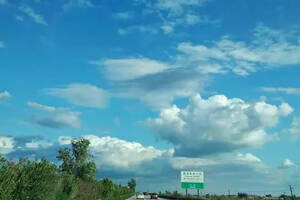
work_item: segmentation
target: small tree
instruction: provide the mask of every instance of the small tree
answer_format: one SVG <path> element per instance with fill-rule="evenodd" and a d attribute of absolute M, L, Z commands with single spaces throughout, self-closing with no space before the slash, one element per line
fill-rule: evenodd
<path fill-rule="evenodd" d="M 128 183 L 128 187 L 133 191 L 135 191 L 136 185 L 136 180 L 132 178 Z"/>

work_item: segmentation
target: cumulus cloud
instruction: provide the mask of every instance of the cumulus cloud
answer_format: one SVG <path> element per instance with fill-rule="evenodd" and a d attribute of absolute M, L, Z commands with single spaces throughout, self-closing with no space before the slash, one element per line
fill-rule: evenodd
<path fill-rule="evenodd" d="M 75 105 L 83 106 L 88 107 L 103 108 L 107 106 L 109 99 L 109 94 L 103 89 L 90 84 L 79 84 L 75 83 L 62 88 L 54 88 L 46 89 L 46 93 L 49 95 L 56 96 L 62 98 L 71 103 Z"/>
<path fill-rule="evenodd" d="M 71 128 L 80 128 L 80 122 L 79 117 L 81 113 L 79 112 L 72 111 L 66 108 L 61 108 L 57 107 L 47 106 L 33 102 L 28 102 L 27 105 L 32 108 L 40 112 L 33 120 L 33 122 L 41 126 L 43 126 L 53 128 L 62 128 L 66 127 Z"/>
<path fill-rule="evenodd" d="M 11 96 L 11 94 L 7 91 L 3 91 L 5 92 L 0 92 L 0 101 L 6 100 L 10 98 Z"/>
<path fill-rule="evenodd" d="M 142 144 L 135 142 L 131 142 L 108 136 L 106 137 L 101 137 L 94 135 L 84 135 L 83 138 L 90 140 L 90 149 L 95 158 L 99 161 L 99 164 L 103 167 L 110 168 L 112 167 L 116 169 L 130 170 L 130 168 L 152 160 L 163 155 L 164 151 L 159 150 L 151 146 L 143 146 Z M 71 143 L 72 137 L 66 136 L 60 136 L 58 139 L 59 144 L 63 145 L 67 145 Z"/>
<path fill-rule="evenodd" d="M 161 150 L 150 146 L 146 146 L 136 142 L 131 142 L 117 138 L 111 137 L 101 137 L 94 135 L 83 135 L 83 137 L 91 141 L 90 150 L 97 165 L 100 169 L 99 177 L 111 177 L 117 182 L 122 182 L 126 183 L 128 179 L 133 177 L 145 184 L 139 184 L 137 189 L 141 190 L 150 189 L 155 191 L 164 187 L 165 189 L 167 183 L 172 186 L 166 189 L 174 190 L 181 185 L 178 179 L 181 170 L 199 170 L 204 171 L 206 184 L 209 185 L 211 190 L 222 191 L 230 177 L 232 188 L 239 189 L 247 188 L 252 189 L 273 183 L 282 184 L 283 180 L 282 177 L 287 177 L 286 171 L 264 164 L 262 160 L 256 156 L 250 153 L 241 153 L 237 152 L 229 153 L 224 153 L 216 155 L 211 155 L 203 157 L 176 157 L 172 149 L 168 150 Z M 70 144 L 72 136 L 60 136 L 57 142 L 50 142 L 40 138 L 19 138 L 20 142 L 4 146 L 8 147 L 17 146 L 14 151 L 7 154 L 7 158 L 14 158 L 25 157 L 38 159 L 44 157 L 54 162 L 57 162 L 56 158 L 58 149 Z M 219 183 L 221 187 L 218 190 L 217 187 Z M 4 145 L 0 141 L 0 147 Z"/>
<path fill-rule="evenodd" d="M 260 24 L 255 28 L 252 42 L 234 41 L 228 37 L 223 37 L 220 41 L 213 42 L 209 45 L 194 45 L 190 43 L 182 43 L 178 45 L 178 50 L 185 55 L 178 57 L 186 63 L 189 63 L 200 66 L 211 65 L 215 65 L 222 66 L 222 69 L 226 71 L 231 71 L 236 74 L 244 76 L 257 71 L 263 68 L 267 68 L 289 66 L 295 65 L 300 63 L 300 52 L 299 37 L 295 34 L 288 34 L 281 31 L 271 29 L 261 24 Z"/>
<path fill-rule="evenodd" d="M 4 155 L 9 153 L 13 151 L 14 151 L 15 143 L 14 139 L 12 137 L 0 136 L 0 155 L 3 154 L 4 154 Z"/>
<path fill-rule="evenodd" d="M 95 155 L 99 156 L 102 163 L 108 167 L 123 168 L 127 169 L 133 166 L 135 166 L 147 161 L 150 161 L 158 157 L 162 156 L 163 152 L 151 146 L 146 147 L 141 145 L 140 143 L 134 142 L 130 142 L 116 138 L 108 137 L 100 137 L 93 135 L 87 135 L 83 137 L 87 139 L 91 142 L 90 146 Z"/>
<path fill-rule="evenodd" d="M 276 93 L 284 93 L 294 95 L 300 95 L 300 88 L 285 88 L 281 87 L 277 88 L 273 87 L 262 87 L 261 90 L 265 92 Z"/>
<path fill-rule="evenodd" d="M 247 147 L 252 148 L 258 147 L 271 140 L 272 136 L 268 135 L 265 130 L 268 127 L 273 127 L 278 124 L 279 117 L 289 115 L 292 111 L 290 106 L 282 104 L 281 106 L 272 105 L 262 101 L 254 103 L 249 103 L 237 98 L 229 99 L 223 95 L 216 95 L 212 96 L 207 99 L 203 99 L 200 95 L 196 95 L 190 98 L 189 104 L 186 108 L 181 109 L 174 105 L 168 108 L 162 109 L 158 118 L 150 118 L 145 121 L 146 125 L 162 139 L 166 140 L 175 145 L 175 154 L 187 156 L 208 155 L 214 153 L 229 152 Z M 288 111 L 285 107 L 287 106 L 290 108 Z"/>
<path fill-rule="evenodd" d="M 23 7 L 19 7 L 20 12 L 21 11 L 33 19 L 36 23 L 40 24 L 45 25 L 47 26 L 48 24 L 44 18 L 44 17 L 39 14 L 36 13 L 31 7 L 27 6 L 21 6 Z"/>

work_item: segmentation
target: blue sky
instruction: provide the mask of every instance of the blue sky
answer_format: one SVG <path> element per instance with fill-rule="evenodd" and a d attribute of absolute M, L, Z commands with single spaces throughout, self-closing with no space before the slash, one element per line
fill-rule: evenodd
<path fill-rule="evenodd" d="M 138 179 L 138 190 L 170 190 L 179 189 L 179 170 L 201 170 L 205 172 L 206 188 L 204 192 L 224 193 L 229 189 L 233 191 L 261 191 L 262 186 L 267 193 L 280 193 L 288 191 L 288 184 L 292 184 L 295 188 L 300 187 L 299 164 L 300 106 L 299 102 L 300 90 L 300 17 L 299 13 L 300 3 L 296 0 L 233 1 L 207 0 L 108 0 L 101 1 L 77 0 L 50 1 L 46 0 L 0 0 L 0 153 L 11 158 L 26 156 L 33 158 L 46 157 L 54 161 L 57 150 L 69 144 L 72 137 L 84 137 L 90 139 L 92 152 L 99 168 L 98 177 L 108 176 L 123 184 L 131 177 Z"/>

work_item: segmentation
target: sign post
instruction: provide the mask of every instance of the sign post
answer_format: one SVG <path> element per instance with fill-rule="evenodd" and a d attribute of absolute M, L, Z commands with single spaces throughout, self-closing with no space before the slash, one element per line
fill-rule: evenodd
<path fill-rule="evenodd" d="M 197 189 L 198 191 L 198 197 L 199 195 L 199 189 L 204 189 L 204 173 L 200 171 L 181 171 L 181 188 L 186 190 L 186 197 L 187 195 L 187 189 Z"/>

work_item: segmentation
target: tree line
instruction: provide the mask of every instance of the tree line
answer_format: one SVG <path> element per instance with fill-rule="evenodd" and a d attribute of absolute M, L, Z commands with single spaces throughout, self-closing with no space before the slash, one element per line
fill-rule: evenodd
<path fill-rule="evenodd" d="M 106 178 L 99 180 L 94 177 L 97 172 L 96 165 L 92 158 L 88 148 L 90 144 L 89 140 L 80 138 L 72 140 L 71 144 L 71 148 L 59 149 L 57 159 L 62 163 L 58 166 L 44 158 L 37 160 L 31 160 L 27 158 L 21 158 L 17 161 L 7 159 L 0 155 L 0 200 L 96 200 L 100 199 L 105 200 L 120 200 L 128 198 L 135 192 L 136 183 L 135 179 L 131 179 L 126 186 L 117 185 L 110 179 Z"/>

